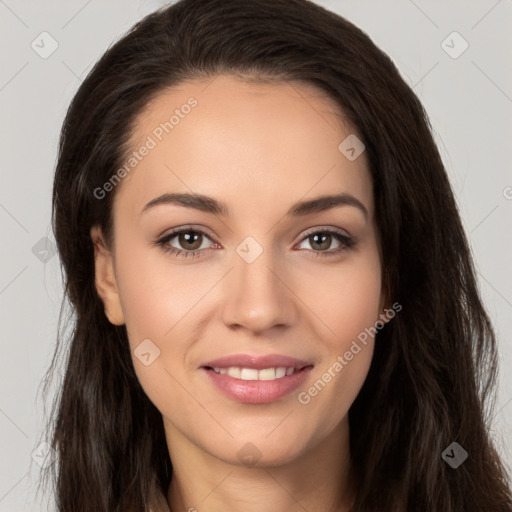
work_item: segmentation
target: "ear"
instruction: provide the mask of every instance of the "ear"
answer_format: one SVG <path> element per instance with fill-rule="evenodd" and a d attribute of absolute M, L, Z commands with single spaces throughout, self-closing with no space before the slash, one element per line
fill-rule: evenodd
<path fill-rule="evenodd" d="M 90 235 L 94 245 L 95 273 L 95 284 L 97 292 L 103 302 L 105 314 L 109 321 L 114 325 L 122 325 L 125 323 L 117 286 L 114 270 L 112 255 L 110 251 L 106 248 L 100 228 L 97 226 L 93 226 L 90 231 Z"/>

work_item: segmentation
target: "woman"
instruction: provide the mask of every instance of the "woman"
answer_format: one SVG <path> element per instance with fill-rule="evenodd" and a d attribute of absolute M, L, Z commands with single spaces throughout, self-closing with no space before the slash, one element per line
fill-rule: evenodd
<path fill-rule="evenodd" d="M 361 30 L 342 18 L 306 0 L 182 0 L 145 18 L 105 53 L 78 90 L 64 121 L 54 185 L 52 222 L 66 277 L 66 291 L 77 317 L 51 438 L 60 463 L 54 470 L 57 509 L 65 512 L 170 510 L 329 511 L 512 511 L 510 480 L 488 434 L 488 399 L 495 383 L 497 367 L 495 335 L 477 289 L 474 268 L 452 190 L 420 102 L 389 59 Z"/>

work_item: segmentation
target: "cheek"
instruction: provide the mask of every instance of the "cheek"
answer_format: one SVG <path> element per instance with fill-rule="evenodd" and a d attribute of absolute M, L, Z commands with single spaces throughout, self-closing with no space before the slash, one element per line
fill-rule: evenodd
<path fill-rule="evenodd" d="M 119 238 L 117 249 L 119 256 L 116 262 L 116 276 L 135 372 L 145 392 L 160 410 L 165 410 L 165 401 L 169 399 L 171 403 L 179 402 L 184 411 L 190 405 L 182 394 L 180 384 L 188 379 L 191 368 L 189 360 L 189 352 L 197 337 L 194 332 L 204 314 L 205 294 L 222 275 L 213 270 L 205 279 L 205 273 L 195 270 L 193 265 L 181 266 L 168 262 L 165 254 L 158 249 L 141 243 L 140 240 L 130 243 L 129 238 Z M 140 357 L 143 348 L 145 353 L 150 353 L 151 364 L 146 366 Z"/>
<path fill-rule="evenodd" d="M 381 287 L 380 274 L 376 273 L 364 268 L 354 268 L 347 276 L 333 276 L 332 282 L 338 293 L 331 292 L 329 297 L 331 306 L 326 305 L 324 311 L 329 312 L 329 321 L 333 326 L 333 330 L 338 333 L 343 333 L 343 339 L 347 340 L 347 336 L 351 339 L 357 337 L 359 333 L 366 328 L 374 325 L 378 317 Z"/>
<path fill-rule="evenodd" d="M 131 251 L 127 251 L 128 243 L 119 243 L 117 247 L 120 256 L 117 262 L 116 276 L 134 368 L 140 384 L 147 396 L 162 413 L 171 415 L 170 403 L 184 414 L 193 414 L 193 405 L 180 384 L 186 380 L 186 357 L 189 338 L 185 333 L 191 308 L 201 291 L 189 279 L 186 283 L 180 271 L 166 272 L 169 267 L 162 264 L 162 257 L 157 254 L 157 250 L 148 248 L 136 249 L 134 244 Z"/>
<path fill-rule="evenodd" d="M 339 426 L 341 421 L 345 418 L 361 389 L 366 379 L 373 354 L 373 341 L 369 340 L 366 345 L 358 342 L 359 347 L 353 346 L 351 350 L 337 352 L 322 367 L 312 381 L 310 387 L 304 389 L 297 398 L 298 406 L 300 410 L 304 429 L 314 431 L 317 438 L 321 439 L 328 435 Z M 345 356 L 351 353 L 350 360 Z"/>
<path fill-rule="evenodd" d="M 348 301 L 343 309 L 337 308 L 338 316 L 332 316 L 329 320 L 336 334 L 328 339 L 324 338 L 326 354 L 310 382 L 310 386 L 303 389 L 297 397 L 298 406 L 308 412 L 305 416 L 305 423 L 312 423 L 311 428 L 317 431 L 316 435 L 320 438 L 328 434 L 339 425 L 340 421 L 345 417 L 360 391 L 366 379 L 372 360 L 374 348 L 374 321 L 376 308 L 369 307 L 361 294 L 361 298 Z M 318 418 L 323 418 L 319 425 Z"/>
<path fill-rule="evenodd" d="M 312 278 L 321 276 L 311 276 L 310 289 L 317 290 L 310 299 L 327 330 L 321 330 L 327 333 L 323 338 L 326 355 L 309 388 L 304 389 L 298 401 L 308 412 L 308 418 L 326 418 L 321 427 L 323 435 L 331 431 L 347 413 L 358 394 L 367 376 L 373 355 L 375 327 L 380 314 L 381 284 L 381 271 L 378 256 L 376 252 L 352 260 L 350 265 L 334 267 L 322 272 L 322 281 L 329 284 L 321 290 L 318 286 L 312 289 Z"/>
<path fill-rule="evenodd" d="M 313 266 L 301 273 L 305 278 L 300 280 L 298 291 L 298 296 L 307 298 L 306 302 L 315 316 L 320 319 L 323 325 L 320 332 L 325 333 L 322 337 L 331 350 L 344 351 L 350 346 L 351 340 L 356 338 L 364 329 L 375 325 L 380 313 L 381 289 L 381 270 L 377 251 L 361 251 L 340 264 L 327 267 Z"/>
<path fill-rule="evenodd" d="M 128 334 L 132 348 L 146 338 L 158 340 L 159 346 L 163 340 L 172 336 L 174 327 L 190 310 L 196 296 L 202 291 L 189 280 L 184 281 L 183 274 L 179 269 L 165 263 L 165 255 L 157 248 L 151 247 L 138 241 L 130 244 L 128 238 L 123 242 L 119 236 L 120 242 L 117 247 L 119 257 L 116 263 L 117 270 L 116 274 L 120 298 Z"/>
<path fill-rule="evenodd" d="M 330 373 L 343 376 L 334 387 L 339 386 L 339 381 L 343 381 L 344 394 L 349 394 L 353 400 L 365 379 L 371 362 L 376 323 L 380 313 L 381 285 L 380 266 L 375 260 L 369 259 L 365 264 L 352 268 L 349 274 L 337 278 L 333 276 L 333 282 L 340 291 L 338 299 L 331 297 L 332 304 L 336 304 L 336 308 L 330 307 L 330 321 L 337 335 L 332 338 L 336 341 L 330 344 L 336 359 L 331 358 L 331 365 L 338 361 L 342 366 L 341 370 L 338 364 Z M 337 381 L 337 377 L 332 380 Z"/>

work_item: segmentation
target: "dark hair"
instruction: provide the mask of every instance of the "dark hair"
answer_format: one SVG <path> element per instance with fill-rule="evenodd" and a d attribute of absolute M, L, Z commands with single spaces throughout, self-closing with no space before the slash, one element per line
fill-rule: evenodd
<path fill-rule="evenodd" d="M 99 201 L 92 192 L 107 181 L 125 160 L 134 125 L 146 105 L 166 89 L 188 80 L 232 73 L 243 80 L 301 82 L 315 85 L 336 102 L 364 142 L 373 182 L 377 227 L 382 246 L 383 278 L 391 298 L 401 304 L 404 309 L 378 332 L 372 362 L 366 381 L 349 411 L 351 468 L 357 491 L 353 511 L 503 512 L 512 510 L 510 480 L 489 435 L 497 371 L 497 348 L 493 328 L 479 296 L 472 259 L 453 193 L 431 131 L 430 122 L 418 98 L 401 77 L 391 59 L 377 47 L 365 33 L 341 17 L 307 0 L 181 0 L 144 18 L 102 56 L 81 85 L 70 106 L 63 125 L 54 182 L 52 223 L 65 275 L 65 293 L 75 314 L 64 378 L 52 409 L 51 442 L 59 461 L 50 467 L 59 512 L 142 512 L 154 493 L 166 493 L 172 474 L 161 414 L 142 390 L 133 367 L 125 326 L 113 326 L 107 319 L 94 283 L 94 249 L 90 234 L 91 226 L 100 225 L 108 245 L 112 242 L 112 203 L 115 190 Z M 455 470 L 442 459 L 442 452 L 455 441 L 469 453 L 467 460 Z M 52 375 L 61 342 L 61 310 L 57 348 L 48 375 Z"/>

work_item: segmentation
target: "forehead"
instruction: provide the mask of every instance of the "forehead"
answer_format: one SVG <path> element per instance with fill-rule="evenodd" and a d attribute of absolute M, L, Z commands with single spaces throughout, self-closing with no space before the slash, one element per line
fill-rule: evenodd
<path fill-rule="evenodd" d="M 146 202 L 164 192 L 194 192 L 231 200 L 238 198 L 245 202 L 250 197 L 258 209 L 269 204 L 292 203 L 304 197 L 328 193 L 349 192 L 364 202 L 372 215 L 373 204 L 371 180 L 364 151 L 354 162 L 347 159 L 338 146 L 350 135 L 357 133 L 345 119 L 339 106 L 320 89 L 305 83 L 248 83 L 230 75 L 219 75 L 214 78 L 184 82 L 159 94 L 137 118 L 131 140 L 131 150 L 136 151 L 146 145 L 152 146 L 128 174 L 117 193 L 133 207 L 141 209 Z"/>

